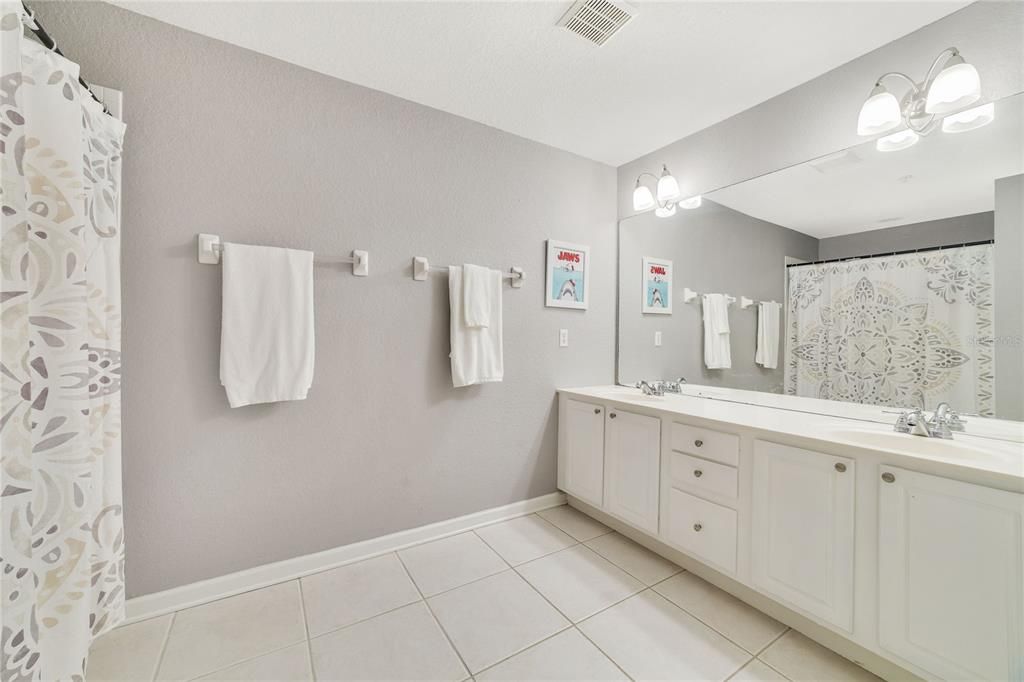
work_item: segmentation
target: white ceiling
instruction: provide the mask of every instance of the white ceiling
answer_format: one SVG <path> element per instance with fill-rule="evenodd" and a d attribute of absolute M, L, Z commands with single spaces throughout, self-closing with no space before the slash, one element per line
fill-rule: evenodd
<path fill-rule="evenodd" d="M 633 2 L 639 14 L 605 45 L 600 48 L 555 25 L 572 1 L 546 2 L 146 2 L 120 0 L 122 7 L 323 73 L 389 93 L 616 166 L 675 141 L 781 93 L 969 4 L 963 1 L 675 2 Z"/>
<path fill-rule="evenodd" d="M 894 152 L 877 152 L 873 140 L 849 150 L 746 181 L 711 193 L 706 198 L 740 212 L 820 238 L 891 227 L 987 211 L 994 209 L 994 180 L 1024 172 L 1024 94 L 997 101 L 994 122 L 983 128 L 953 135 L 936 131 L 910 148 Z"/>

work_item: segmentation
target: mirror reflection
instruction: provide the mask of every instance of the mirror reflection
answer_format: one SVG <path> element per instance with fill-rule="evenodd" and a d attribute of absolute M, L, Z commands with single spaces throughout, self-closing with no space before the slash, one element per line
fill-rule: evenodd
<path fill-rule="evenodd" d="M 712 192 L 667 216 L 648 212 L 620 222 L 619 297 L 619 381 L 629 385 L 641 380 L 685 378 L 691 384 L 903 409 L 932 409 L 944 402 L 961 414 L 1024 420 L 1024 365 L 1021 332 L 1024 297 L 1021 275 L 1024 247 L 1024 94 L 986 105 L 982 126 L 948 127 L 898 144 L 898 133 Z"/>

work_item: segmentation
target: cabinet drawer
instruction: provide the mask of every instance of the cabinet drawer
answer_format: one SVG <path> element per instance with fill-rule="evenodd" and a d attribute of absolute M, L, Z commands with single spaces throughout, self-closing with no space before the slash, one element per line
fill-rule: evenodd
<path fill-rule="evenodd" d="M 672 484 L 707 492 L 729 499 L 736 499 L 738 487 L 738 477 L 736 468 L 677 452 L 672 452 L 670 463 L 670 476 Z"/>
<path fill-rule="evenodd" d="M 734 510 L 704 500 L 671 487 L 669 494 L 668 513 L 665 535 L 669 542 L 686 552 L 732 574 L 736 569 L 737 515 Z"/>
<path fill-rule="evenodd" d="M 739 439 L 738 435 L 676 423 L 672 427 L 672 435 L 671 446 L 673 450 L 690 454 L 717 461 L 734 467 L 738 465 L 739 455 Z"/>

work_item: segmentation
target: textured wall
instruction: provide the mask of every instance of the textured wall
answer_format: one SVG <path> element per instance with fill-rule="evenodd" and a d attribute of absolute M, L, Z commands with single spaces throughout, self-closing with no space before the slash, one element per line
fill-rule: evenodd
<path fill-rule="evenodd" d="M 827 238 L 819 240 L 819 259 L 847 258 L 891 252 L 989 240 L 994 238 L 994 213 L 992 211 L 953 217 Z"/>
<path fill-rule="evenodd" d="M 781 320 L 779 367 L 771 371 L 755 364 L 757 307 L 741 310 L 737 304 L 730 307 L 732 369 L 708 370 L 703 363 L 702 306 L 697 302 L 683 304 L 681 293 L 685 286 L 697 291 L 745 295 L 755 300 L 775 300 L 784 304 L 785 257 L 814 260 L 818 252 L 818 239 L 753 217 L 706 200 L 698 210 L 680 210 L 671 218 L 657 218 L 650 212 L 620 221 L 619 300 L 619 380 L 629 384 L 641 379 L 686 377 L 690 383 L 779 392 L 783 383 Z M 641 314 L 643 255 L 673 259 L 673 315 Z M 662 331 L 662 347 L 654 347 L 654 331 Z"/>
<path fill-rule="evenodd" d="M 555 489 L 556 447 L 555 386 L 609 383 L 613 380 L 616 222 L 614 169 L 475 123 L 199 36 L 103 3 L 33 3 L 43 23 L 88 79 L 124 91 L 127 125 L 123 204 L 125 368 L 124 458 L 129 596 L 139 595 L 548 493 Z M 196 264 L 195 236 L 212 231 L 229 240 L 312 249 L 327 257 L 362 247 L 371 253 L 371 277 L 353 278 L 349 269 L 317 268 L 315 280 L 317 353 L 315 381 L 307 401 L 230 409 L 218 380 L 220 268 Z M 505 383 L 454 390 L 450 382 L 446 277 L 415 283 L 409 273 L 413 255 L 427 256 L 436 264 L 469 262 L 526 269 L 528 280 L 521 290 L 504 290 Z M 594 264 L 591 309 L 585 313 L 543 307 L 544 240 L 548 237 L 591 244 Z M 558 328 L 570 329 L 571 347 L 558 349 Z"/>
<path fill-rule="evenodd" d="M 1024 1 L 982 0 L 739 114 L 619 167 L 618 210 L 620 218 L 634 214 L 630 198 L 636 177 L 642 171 L 655 172 L 666 162 L 679 181 L 684 195 L 707 194 L 713 190 L 861 143 L 864 139 L 855 135 L 858 111 L 878 76 L 889 71 L 902 71 L 921 79 L 934 58 L 946 47 L 958 46 L 965 58 L 977 67 L 982 78 L 982 97 L 987 102 L 1024 91 Z"/>

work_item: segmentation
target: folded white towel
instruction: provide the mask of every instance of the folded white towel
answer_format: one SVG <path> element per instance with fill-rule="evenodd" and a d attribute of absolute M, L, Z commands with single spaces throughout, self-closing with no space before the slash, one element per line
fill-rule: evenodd
<path fill-rule="evenodd" d="M 222 320 L 220 378 L 225 387 L 230 406 L 235 407 L 258 403 L 305 399 L 313 378 L 314 364 L 313 257 L 311 252 L 280 248 L 224 243 L 223 248 Z"/>
<path fill-rule="evenodd" d="M 468 264 L 463 264 L 463 292 L 464 312 L 466 325 L 471 328 L 488 327 L 490 323 L 492 295 L 490 290 L 493 279 L 492 272 L 489 268 Z"/>
<path fill-rule="evenodd" d="M 728 316 L 728 303 L 725 294 L 705 294 L 702 299 L 704 334 L 704 353 L 705 363 L 708 369 L 722 369 L 731 368 L 730 330 Z"/>
<path fill-rule="evenodd" d="M 487 270 L 490 283 L 489 323 L 487 327 L 470 327 L 466 324 L 463 291 L 463 267 L 449 266 L 449 277 L 451 365 L 453 385 L 458 387 L 487 382 L 500 382 L 503 378 L 502 318 L 502 274 L 495 270 Z"/>
<path fill-rule="evenodd" d="M 769 369 L 777 368 L 779 337 L 779 324 L 781 303 L 772 301 L 770 302 L 760 302 L 758 307 L 757 346 L 755 356 L 755 362 Z"/>

